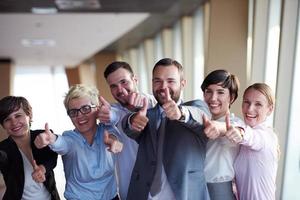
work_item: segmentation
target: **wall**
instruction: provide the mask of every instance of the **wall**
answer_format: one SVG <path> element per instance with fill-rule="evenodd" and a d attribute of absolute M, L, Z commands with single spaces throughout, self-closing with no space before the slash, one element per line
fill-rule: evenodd
<path fill-rule="evenodd" d="M 239 93 L 239 97 L 241 97 L 247 83 L 246 69 L 247 53 L 247 38 L 248 16 L 248 1 L 244 0 L 211 0 L 210 3 L 209 21 L 207 50 L 205 66 L 205 76 L 211 71 L 222 68 L 228 70 L 232 73 L 238 76 L 241 86 Z M 240 116 L 241 110 L 241 98 L 238 98 L 236 102 L 233 105 L 231 110 L 235 113 Z"/>

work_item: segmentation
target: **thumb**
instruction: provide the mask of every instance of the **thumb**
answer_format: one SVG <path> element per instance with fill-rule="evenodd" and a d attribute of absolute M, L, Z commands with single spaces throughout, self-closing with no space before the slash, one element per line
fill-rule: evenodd
<path fill-rule="evenodd" d="M 110 104 L 103 98 L 105 97 L 99 96 L 99 100 L 101 104 L 100 105 L 100 106 L 104 106 L 109 108 L 110 106 Z"/>
<path fill-rule="evenodd" d="M 49 136 L 51 133 L 51 131 L 50 131 L 48 123 L 45 123 L 45 133 Z"/>
<path fill-rule="evenodd" d="M 230 117 L 230 112 L 227 112 L 225 117 L 226 129 L 227 130 L 229 130 L 231 126 Z"/>
<path fill-rule="evenodd" d="M 123 86 L 121 89 L 123 95 L 124 95 L 127 102 L 130 101 L 130 97 L 128 92 Z"/>
<path fill-rule="evenodd" d="M 122 93 L 125 95 L 123 96 L 128 96 L 128 91 L 124 88 L 122 88 Z"/>
<path fill-rule="evenodd" d="M 202 116 L 203 122 L 203 124 L 206 128 L 207 124 L 208 126 L 210 122 L 208 118 L 204 113 Z"/>
<path fill-rule="evenodd" d="M 171 97 L 170 92 L 168 87 L 166 87 L 165 90 L 165 96 L 167 101 L 171 101 L 172 100 Z"/>
<path fill-rule="evenodd" d="M 109 138 L 109 134 L 107 130 L 104 130 L 104 144 L 109 145 L 111 143 L 111 139 Z"/>
<path fill-rule="evenodd" d="M 143 98 L 143 105 L 139 112 L 141 115 L 146 116 L 148 107 L 148 99 L 147 98 Z"/>
<path fill-rule="evenodd" d="M 34 171 L 39 169 L 38 165 L 37 165 L 35 160 L 33 158 L 32 163 L 33 169 Z"/>

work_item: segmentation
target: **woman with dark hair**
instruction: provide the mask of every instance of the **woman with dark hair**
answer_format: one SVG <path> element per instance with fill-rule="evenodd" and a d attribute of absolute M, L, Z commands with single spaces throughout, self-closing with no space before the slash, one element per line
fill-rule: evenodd
<path fill-rule="evenodd" d="M 55 168 L 57 161 L 57 154 L 48 147 L 37 149 L 33 142 L 37 135 L 44 132 L 44 130 L 30 130 L 32 119 L 32 108 L 27 100 L 23 97 L 12 96 L 8 96 L 0 99 L 0 123 L 8 135 L 8 138 L 0 142 L 0 169 L 3 176 L 6 187 L 6 190 L 3 197 L 3 200 L 18 200 L 22 199 L 31 200 L 41 199 L 46 200 L 60 200 L 56 187 L 53 169 Z"/>
<path fill-rule="evenodd" d="M 238 152 L 238 146 L 225 137 L 219 137 L 214 140 L 210 139 L 207 144 L 206 153 L 205 167 L 204 171 L 211 200 L 231 200 L 235 199 L 232 184 L 235 175 L 233 165 L 236 156 Z M 212 120 L 221 122 L 225 122 L 226 114 L 229 118 L 230 107 L 238 97 L 239 81 L 237 77 L 225 70 L 216 70 L 207 75 L 201 86 L 204 96 L 204 100 L 207 104 L 212 116 Z M 230 119 L 233 123 L 233 125 L 243 123 L 240 119 L 231 114 Z"/>

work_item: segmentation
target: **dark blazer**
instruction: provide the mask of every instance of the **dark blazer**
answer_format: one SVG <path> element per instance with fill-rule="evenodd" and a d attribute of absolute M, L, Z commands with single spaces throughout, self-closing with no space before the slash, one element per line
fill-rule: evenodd
<path fill-rule="evenodd" d="M 206 153 L 206 148 L 207 138 L 203 131 L 203 126 L 191 117 L 190 120 L 186 123 L 175 120 L 167 120 L 166 124 L 165 137 L 163 147 L 163 163 L 167 178 L 173 192 L 174 192 L 176 200 L 204 200 L 209 199 L 204 173 L 204 161 Z M 128 126 L 128 116 L 123 119 L 123 129 L 128 136 L 134 138 L 139 144 L 138 154 L 132 174 L 128 193 L 127 200 L 147 200 L 156 169 L 156 146 L 154 134 L 156 134 L 156 115 L 158 107 L 157 106 L 147 111 L 148 123 L 144 130 L 140 133 L 130 130 Z M 197 105 L 197 102 L 189 102 L 188 105 Z"/>
<path fill-rule="evenodd" d="M 22 197 L 24 186 L 24 168 L 22 156 L 16 144 L 12 138 L 9 137 L 1 142 L 0 143 L 0 169 L 4 179 L 6 187 L 6 190 L 2 200 L 20 200 Z M 54 169 L 57 163 L 57 153 L 53 152 L 49 147 L 45 147 L 41 149 L 37 149 L 34 144 L 34 140 L 38 134 L 44 132 L 44 130 L 36 130 L 30 131 L 31 137 L 31 145 L 33 156 L 36 161 L 37 165 L 43 164 L 46 169 L 46 181 L 43 183 L 49 192 L 52 200 L 59 200 L 60 198 L 56 186 L 53 169 Z"/>

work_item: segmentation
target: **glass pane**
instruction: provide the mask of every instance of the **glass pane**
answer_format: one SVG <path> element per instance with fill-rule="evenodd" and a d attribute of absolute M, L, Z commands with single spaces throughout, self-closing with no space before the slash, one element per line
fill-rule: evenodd
<path fill-rule="evenodd" d="M 287 134 L 288 139 L 287 140 L 287 152 L 285 164 L 284 178 L 283 187 L 283 192 L 282 199 L 285 200 L 296 199 L 300 199 L 299 184 L 300 186 L 300 143 L 299 124 L 298 126 L 299 121 L 300 105 L 299 103 L 300 95 L 299 89 L 295 88 L 300 85 L 300 26 L 300 18 L 298 15 L 298 28 L 296 56 L 294 72 L 293 83 L 293 87 L 291 99 L 291 113 L 289 121 L 290 122 L 289 126 L 290 130 Z M 281 159 L 285 159 L 282 156 Z"/>

